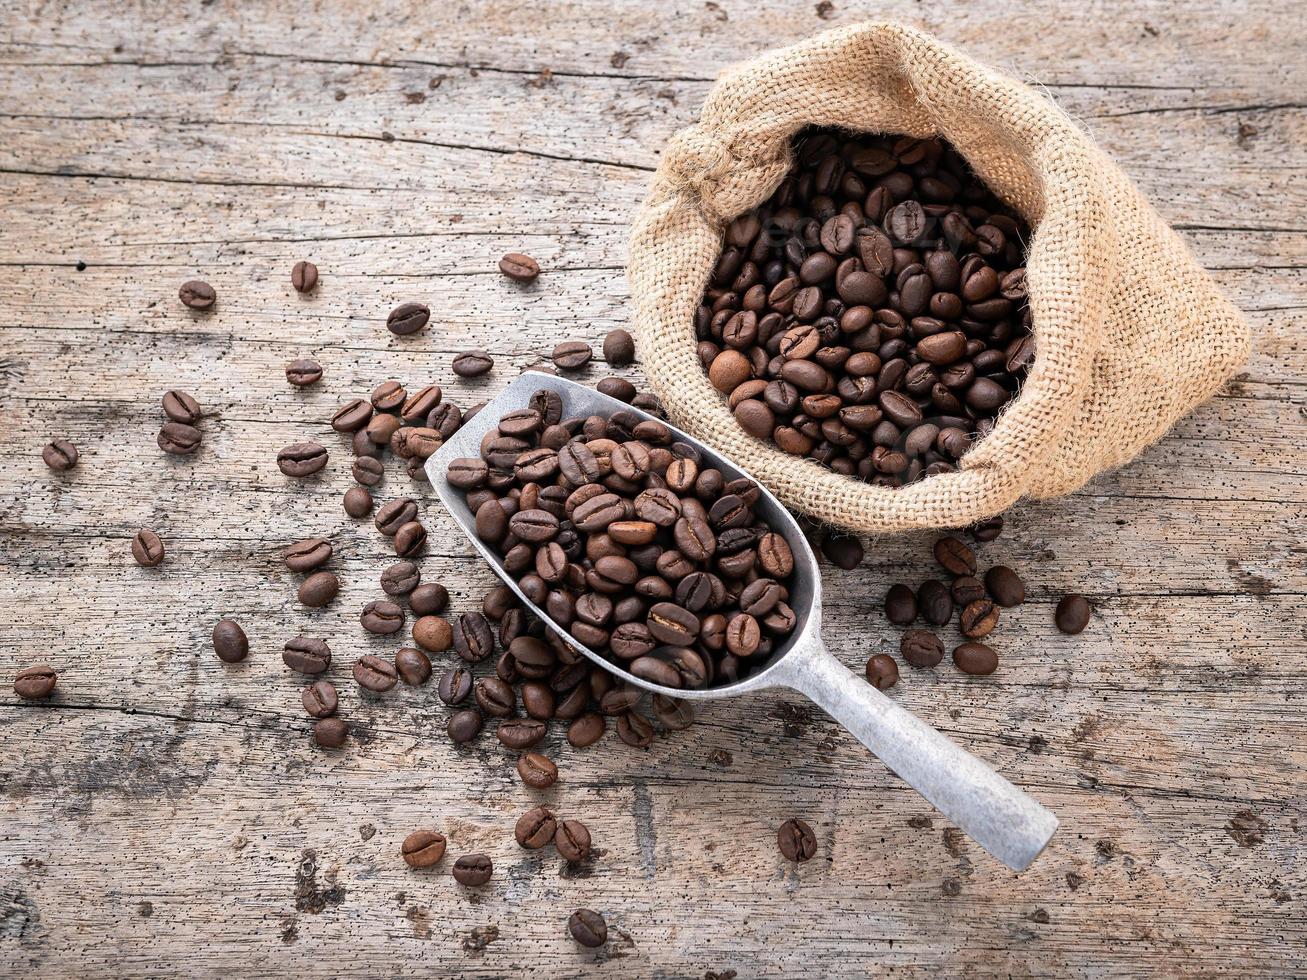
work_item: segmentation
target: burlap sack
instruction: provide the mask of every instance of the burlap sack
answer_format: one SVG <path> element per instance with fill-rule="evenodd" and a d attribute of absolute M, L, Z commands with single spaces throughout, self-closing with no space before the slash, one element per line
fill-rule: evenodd
<path fill-rule="evenodd" d="M 1070 118 L 1039 93 L 916 30 L 894 24 L 866 24 L 832 31 L 725 71 L 708 96 L 699 122 L 672 137 L 634 224 L 628 267 L 642 367 L 673 420 L 749 469 L 790 507 L 826 522 L 863 532 L 959 526 L 999 513 L 1023 496 L 1042 498 L 1070 493 L 1096 474 L 1131 460 L 1189 410 L 1212 395 L 1248 356 L 1247 324 L 1130 181 Z M 790 167 L 790 137 L 808 125 L 835 126 L 862 132 L 946 137 L 991 187 L 1036 229 L 1026 264 L 1037 354 L 1022 391 L 955 471 L 898 489 L 876 487 L 832 472 L 745 434 L 698 362 L 692 318 L 720 250 L 724 224 L 768 198 Z"/>

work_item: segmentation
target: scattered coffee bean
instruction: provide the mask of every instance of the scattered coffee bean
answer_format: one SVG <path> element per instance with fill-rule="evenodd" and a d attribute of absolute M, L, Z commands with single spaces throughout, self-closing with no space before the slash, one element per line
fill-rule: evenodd
<path fill-rule="evenodd" d="M 825 535 L 822 540 L 820 549 L 822 553 L 831 563 L 844 570 L 852 570 L 860 565 L 864 557 L 864 550 L 860 540 L 855 536 L 831 532 Z"/>
<path fill-rule="evenodd" d="M 1086 598 L 1077 594 L 1068 594 L 1061 599 L 1056 607 L 1055 618 L 1055 623 L 1058 629 L 1065 634 L 1076 635 L 1082 632 L 1088 625 L 1091 613 L 1091 606 Z"/>
<path fill-rule="evenodd" d="M 985 586 L 989 594 L 998 605 L 1005 608 L 1015 607 L 1025 602 L 1025 588 L 1024 583 L 1015 571 L 1008 566 L 997 565 L 990 568 L 985 574 Z"/>
<path fill-rule="evenodd" d="M 985 644 L 977 642 L 966 642 L 955 648 L 953 652 L 953 659 L 956 666 L 965 673 L 975 675 L 985 675 L 992 674 L 998 666 L 998 657 L 996 652 Z"/>
<path fill-rule="evenodd" d="M 331 652 L 326 642 L 318 639 L 300 636 L 291 639 L 284 645 L 283 660 L 287 667 L 300 673 L 311 675 L 323 673 L 331 666 Z"/>
<path fill-rule="evenodd" d="M 477 705 L 485 715 L 498 718 L 512 717 L 516 710 L 516 696 L 511 686 L 497 676 L 483 677 L 474 684 L 474 695 Z"/>
<path fill-rule="evenodd" d="M 361 487 L 354 487 L 346 491 L 343 500 L 343 507 L 348 516 L 358 519 L 368 516 L 372 511 L 374 502 L 372 495 L 368 490 Z"/>
<path fill-rule="evenodd" d="M 245 660 L 250 650 L 248 640 L 241 626 L 233 620 L 223 619 L 216 624 L 212 631 L 212 645 L 219 659 L 227 663 L 235 663 Z"/>
<path fill-rule="evenodd" d="M 611 367 L 626 367 L 634 362 L 636 353 L 633 337 L 629 332 L 620 328 L 608 332 L 603 342 L 603 352 L 605 360 Z"/>
<path fill-rule="evenodd" d="M 865 672 L 868 681 L 879 690 L 884 691 L 894 686 L 899 678 L 899 672 L 896 662 L 887 654 L 876 654 L 869 659 L 866 665 Z"/>
<path fill-rule="evenodd" d="M 464 703 L 472 693 L 474 684 L 472 674 L 468 669 L 461 667 L 453 667 L 441 676 L 437 689 L 438 695 L 443 702 L 449 705 L 456 705 Z"/>
<path fill-rule="evenodd" d="M 454 622 L 452 632 L 452 645 L 460 657 L 470 663 L 479 662 L 493 653 L 494 645 L 493 634 L 484 615 L 478 612 L 462 614 Z"/>
<path fill-rule="evenodd" d="M 323 375 L 323 369 L 320 363 L 313 359 L 304 358 L 289 361 L 285 368 L 285 374 L 288 382 L 295 387 L 309 387 L 320 381 Z"/>
<path fill-rule="evenodd" d="M 304 605 L 311 608 L 318 608 L 326 606 L 335 598 L 339 591 L 339 581 L 336 575 L 329 571 L 319 571 L 307 577 L 301 584 L 298 590 L 299 601 Z"/>
<path fill-rule="evenodd" d="M 453 868 L 452 875 L 458 883 L 466 887 L 477 887 L 486 884 L 491 878 L 493 874 L 493 864 L 490 858 L 483 854 L 471 854 L 458 858 Z"/>
<path fill-rule="evenodd" d="M 492 369 L 494 364 L 493 359 L 489 354 L 482 350 L 471 350 L 456 355 L 453 360 L 452 367 L 454 373 L 464 378 L 470 378 L 484 375 Z"/>
<path fill-rule="evenodd" d="M 449 595 L 444 586 L 438 583 L 425 583 L 415 588 L 409 596 L 409 607 L 415 615 L 422 617 L 443 612 L 449 603 Z"/>
<path fill-rule="evenodd" d="M 364 428 L 369 422 L 373 415 L 373 409 L 370 403 L 362 399 L 354 399 L 341 406 L 332 417 L 330 425 L 336 431 L 344 433 L 354 433 Z"/>
<path fill-rule="evenodd" d="M 624 379 L 615 377 L 606 377 L 596 383 L 596 390 L 603 394 L 628 404 L 632 402 L 637 392 L 635 386 L 630 382 Z"/>
<path fill-rule="evenodd" d="M 934 546 L 934 554 L 937 561 L 946 571 L 955 576 L 973 576 L 976 571 L 976 559 L 974 553 L 966 544 L 954 537 L 943 537 Z"/>
<path fill-rule="evenodd" d="M 568 928 L 571 935 L 576 942 L 588 948 L 596 948 L 605 944 L 607 937 L 607 928 L 605 920 L 598 913 L 588 909 L 576 909 L 568 919 Z"/>
<path fill-rule="evenodd" d="M 46 445 L 42 451 L 42 458 L 47 467 L 56 472 L 65 472 L 76 466 L 79 459 L 79 454 L 75 445 L 68 440 L 56 439 Z"/>
<path fill-rule="evenodd" d="M 561 857 L 570 864 L 584 861 L 589 857 L 591 849 L 591 836 L 584 824 L 577 820 L 568 820 L 558 821 L 554 837 L 555 847 Z"/>
<path fill-rule="evenodd" d="M 519 756 L 516 768 L 520 777 L 525 784 L 533 788 L 542 789 L 550 787 L 558 780 L 558 767 L 547 757 L 539 753 L 529 752 Z"/>
<path fill-rule="evenodd" d="M 393 542 L 396 555 L 400 557 L 409 558 L 420 555 L 425 549 L 427 538 L 427 533 L 423 525 L 417 521 L 411 521 L 402 525 L 397 529 Z"/>
<path fill-rule="evenodd" d="M 457 743 L 467 743 L 474 739 L 480 732 L 483 726 L 483 719 L 479 711 L 472 709 L 466 709 L 454 713 L 450 717 L 447 724 L 447 732 L 451 740 Z"/>
<path fill-rule="evenodd" d="M 985 598 L 988 594 L 983 584 L 973 576 L 963 575 L 955 578 L 950 589 L 951 596 L 956 606 L 963 607 L 974 601 Z"/>
<path fill-rule="evenodd" d="M 162 426 L 157 437 L 157 444 L 163 451 L 172 455 L 190 455 L 197 451 L 202 441 L 202 433 L 196 428 L 188 424 L 172 421 L 168 421 Z"/>
<path fill-rule="evenodd" d="M 155 567 L 163 562 L 165 555 L 164 544 L 160 538 L 152 529 L 142 528 L 137 532 L 132 541 L 131 549 L 134 560 L 142 567 Z"/>
<path fill-rule="evenodd" d="M 568 341 L 556 345 L 552 354 L 553 363 L 559 370 L 574 371 L 584 368 L 592 359 L 593 353 L 589 345 L 580 341 Z"/>
<path fill-rule="evenodd" d="M 401 852 L 403 859 L 410 867 L 418 869 L 432 867 L 442 859 L 446 852 L 447 844 L 445 836 L 437 831 L 427 830 L 418 830 L 408 835 L 402 843 Z"/>
<path fill-rule="evenodd" d="M 436 615 L 421 615 L 414 623 L 412 632 L 414 641 L 425 650 L 435 653 L 445 652 L 453 645 L 453 629 L 448 621 Z M 410 605 L 412 608 L 412 596 L 410 596 Z"/>
<path fill-rule="evenodd" d="M 496 734 L 500 742 L 508 748 L 516 750 L 528 749 L 538 744 L 547 735 L 547 727 L 544 722 L 529 718 L 509 718 L 501 721 L 497 727 Z"/>
<path fill-rule="evenodd" d="M 971 640 L 980 639 L 988 635 L 997 625 L 999 617 L 999 609 L 994 603 L 987 599 L 981 599 L 967 605 L 961 612 L 959 627 L 962 633 Z"/>
<path fill-rule="evenodd" d="M 538 806 L 521 815 L 517 821 L 514 832 L 517 843 L 524 848 L 539 849 L 554 840 L 557 824 L 555 816 L 546 807 Z"/>
<path fill-rule="evenodd" d="M 430 310 L 425 304 L 409 302 L 400 305 L 391 311 L 387 319 L 387 328 L 395 335 L 410 335 L 419 331 L 427 325 L 430 317 Z"/>
<path fill-rule="evenodd" d="M 56 685 L 58 677 L 55 671 L 45 664 L 40 664 L 20 670 L 16 676 L 13 686 L 14 693 L 25 700 L 39 700 L 49 697 Z"/>
<path fill-rule="evenodd" d="M 307 441 L 288 446 L 281 450 L 277 458 L 277 464 L 282 473 L 288 476 L 298 478 L 306 477 L 323 469 L 328 461 L 328 451 L 318 443 Z"/>
<path fill-rule="evenodd" d="M 167 391 L 162 399 L 162 407 L 165 414 L 171 420 L 193 426 L 202 416 L 201 408 L 194 398 L 185 392 L 178 389 Z"/>
<path fill-rule="evenodd" d="M 972 525 L 967 529 L 972 538 L 981 543 L 993 541 L 999 537 L 1004 525 L 1004 518 L 1001 515 L 986 519 Z"/>
<path fill-rule="evenodd" d="M 953 616 L 954 605 L 950 589 L 938 580 L 927 580 L 918 588 L 917 603 L 921 615 L 930 625 L 941 626 L 947 624 Z"/>
<path fill-rule="evenodd" d="M 530 256 L 520 253 L 508 253 L 499 260 L 499 269 L 503 275 L 517 282 L 526 283 L 532 282 L 537 278 L 541 271 L 538 263 Z"/>
<path fill-rule="evenodd" d="M 918 612 L 917 597 L 908 586 L 901 584 L 894 584 L 888 591 L 885 602 L 885 613 L 888 620 L 893 624 L 902 626 L 909 625 L 916 619 Z"/>
<path fill-rule="evenodd" d="M 420 686 L 424 684 L 430 679 L 432 672 L 431 660 L 420 650 L 410 647 L 402 647 L 395 653 L 395 665 L 399 678 L 408 686 Z"/>
<path fill-rule="evenodd" d="M 793 818 L 784 822 L 778 830 L 777 839 L 778 846 L 783 856 L 788 860 L 794 862 L 804 862 L 815 856 L 817 845 L 815 835 L 810 825 L 801 819 Z"/>
<path fill-rule="evenodd" d="M 216 291 L 206 282 L 198 280 L 192 280 L 184 283 L 179 290 L 180 301 L 189 308 L 199 310 L 206 310 L 213 306 L 216 299 Z"/>
<path fill-rule="evenodd" d="M 338 697 L 335 687 L 330 681 L 320 680 L 304 688 L 301 695 L 302 703 L 307 713 L 312 717 L 321 719 L 332 716 L 336 713 L 338 705 Z"/>
<path fill-rule="evenodd" d="M 403 525 L 416 520 L 418 512 L 416 502 L 410 497 L 401 497 L 390 501 L 380 507 L 377 511 L 374 518 L 374 524 L 380 533 L 388 537 L 393 537 Z"/>
<path fill-rule="evenodd" d="M 291 282 L 294 289 L 300 293 L 308 293 L 315 289 L 318 282 L 318 269 L 314 263 L 301 260 L 293 266 L 291 274 Z"/>
<path fill-rule="evenodd" d="M 339 718 L 330 717 L 316 721 L 313 730 L 315 740 L 320 747 L 327 748 L 339 748 L 343 746 L 349 734 L 349 726 Z"/>
<path fill-rule="evenodd" d="M 380 635 L 388 635 L 399 631 L 403 626 L 405 618 L 403 609 L 393 602 L 386 600 L 374 600 L 365 606 L 360 617 L 361 625 L 369 632 Z"/>
<path fill-rule="evenodd" d="M 394 665 L 374 655 L 364 655 L 354 662 L 351 673 L 359 686 L 375 693 L 385 692 L 393 688 L 398 680 L 398 673 Z"/>
<path fill-rule="evenodd" d="M 606 723 L 602 715 L 594 712 L 588 712 L 581 715 L 572 722 L 567 731 L 567 740 L 574 748 L 584 748 L 594 744 L 601 738 L 606 729 Z"/>
<path fill-rule="evenodd" d="M 406 595 L 412 592 L 417 586 L 420 580 L 420 571 L 417 565 L 411 561 L 401 561 L 386 568 L 381 574 L 380 583 L 383 590 L 387 595 L 394 596 Z"/>
<path fill-rule="evenodd" d="M 373 487 L 379 484 L 384 476 L 384 464 L 377 458 L 366 456 L 356 459 L 352 465 L 351 474 L 356 481 L 365 487 Z"/>
<path fill-rule="evenodd" d="M 332 557 L 333 547 L 326 538 L 309 538 L 294 543 L 288 547 L 284 557 L 284 562 L 288 569 L 295 572 L 304 572 L 316 569 L 327 562 Z"/>
<path fill-rule="evenodd" d="M 924 630 L 912 630 L 904 634 L 900 642 L 900 653 L 910 665 L 920 668 L 932 668 L 941 662 L 945 653 L 944 645 L 935 633 Z"/>

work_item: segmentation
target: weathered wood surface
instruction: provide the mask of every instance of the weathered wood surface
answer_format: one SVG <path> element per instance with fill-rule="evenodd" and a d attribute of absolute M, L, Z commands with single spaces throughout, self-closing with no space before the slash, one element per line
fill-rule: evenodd
<path fill-rule="evenodd" d="M 613 739 L 583 753 L 550 736 L 565 777 L 545 798 L 591 825 L 599 855 L 578 872 L 512 843 L 511 821 L 532 802 L 493 739 L 456 751 L 440 733 L 445 713 L 429 687 L 367 699 L 339 684 L 357 739 L 339 755 L 315 750 L 279 651 L 285 636 L 306 627 L 332 638 L 339 680 L 356 652 L 393 650 L 356 623 L 387 558 L 374 532 L 340 512 L 349 454 L 323 421 L 337 403 L 386 377 L 438 382 L 467 406 L 568 337 L 593 340 L 626 321 L 625 226 L 668 134 L 691 118 L 717 70 L 735 59 L 859 16 L 843 2 L 606 3 L 65 5 L 0 2 L 0 676 L 46 659 L 63 677 L 53 704 L 32 706 L 0 694 L 0 967 L 5 974 L 553 974 L 801 976 L 909 972 L 1112 975 L 1300 972 L 1307 953 L 1304 856 L 1307 431 L 1307 71 L 1301 3 L 879 5 L 1043 86 L 1089 127 L 1175 225 L 1254 325 L 1247 374 L 1136 462 L 1066 500 L 1019 507 L 984 557 L 1025 571 L 1033 601 L 1004 619 L 1001 673 L 980 682 L 949 670 L 908 674 L 895 695 L 1041 797 L 1064 821 L 1055 843 L 1027 875 L 1005 873 L 810 706 L 782 694 L 711 705 L 697 727 L 638 753 Z M 864 569 L 827 573 L 829 640 L 852 666 L 896 640 L 877 609 L 884 588 L 927 556 L 925 536 L 876 541 Z M 494 886 L 468 897 L 443 873 L 412 873 L 396 857 L 399 839 L 422 824 L 442 827 L 456 852 L 482 848 L 498 865 Z M 304 532 L 332 534 L 345 590 L 330 609 L 308 613 L 297 606 L 279 549 Z M 178 385 L 207 406 L 204 450 L 189 460 L 162 459 L 154 444 L 160 393 Z M 423 567 L 466 608 L 492 580 L 432 505 L 433 548 Z M 292 485 L 272 463 L 279 446 L 312 435 L 334 450 L 325 478 Z M 819 830 L 819 859 L 793 869 L 775 851 L 774 826 L 797 813 Z M 255 650 L 245 666 L 225 667 L 207 649 L 211 623 L 228 614 L 245 623 Z M 1069 588 L 1092 595 L 1099 612 L 1079 639 L 1052 630 L 1051 604 Z M 599 954 L 580 951 L 562 930 L 577 905 L 604 912 L 613 938 Z M 450 353 L 474 343 L 491 349 L 500 366 L 485 385 L 452 384 Z M 434 324 L 417 338 L 391 338 L 380 321 L 397 300 L 430 302 Z M 548 271 L 530 290 L 502 281 L 493 264 L 509 248 L 536 254 Z M 164 534 L 170 559 L 154 572 L 130 563 L 128 539 L 143 524 Z M 176 304 L 176 285 L 199 273 L 219 289 L 219 308 L 197 316 Z M 74 439 L 84 459 L 70 476 L 49 475 L 38 450 L 53 435 Z M 281 365 L 305 353 L 321 357 L 328 377 L 309 393 L 287 387 Z M 322 287 L 307 300 L 290 291 L 288 267 L 303 256 L 322 267 Z M 392 471 L 382 495 L 409 486 Z"/>

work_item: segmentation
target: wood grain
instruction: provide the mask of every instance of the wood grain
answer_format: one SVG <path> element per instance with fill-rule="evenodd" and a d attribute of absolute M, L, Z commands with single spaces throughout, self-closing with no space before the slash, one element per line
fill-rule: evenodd
<path fill-rule="evenodd" d="M 45 660 L 62 676 L 49 705 L 0 699 L 0 973 L 59 975 L 368 975 L 857 976 L 886 972 L 1025 975 L 1286 975 L 1300 972 L 1307 940 L 1304 857 L 1307 466 L 1307 114 L 1302 5 L 1286 0 L 1240 4 L 880 4 L 876 15 L 907 19 L 1048 90 L 1119 160 L 1251 321 L 1255 348 L 1245 373 L 1134 463 L 1064 500 L 1019 506 L 981 559 L 1021 569 L 1032 601 L 1003 615 L 1000 673 L 980 680 L 949 670 L 907 673 L 894 696 L 1031 790 L 1064 821 L 1049 851 L 1022 877 L 1002 870 L 808 703 L 779 692 L 707 705 L 695 727 L 639 753 L 612 736 L 582 752 L 549 735 L 564 778 L 545 795 L 525 791 L 492 737 L 460 750 L 443 738 L 446 711 L 430 687 L 365 697 L 346 677 L 353 657 L 399 646 L 364 634 L 356 618 L 389 558 L 375 531 L 341 512 L 350 453 L 325 422 L 337 404 L 388 377 L 441 384 L 464 408 L 488 396 L 564 338 L 597 341 L 627 320 L 625 229 L 668 135 L 692 119 L 715 74 L 732 61 L 860 16 L 854 6 L 777 0 L 651 6 L 635 2 L 185 4 L 132 0 L 109 8 L 13 1 L 0 9 L 0 677 Z M 853 669 L 898 641 L 878 609 L 889 583 L 928 575 L 929 535 L 872 540 L 862 569 L 826 571 L 828 640 Z M 301 629 L 330 639 L 352 742 L 341 754 L 316 750 L 279 648 Z M 598 850 L 578 869 L 512 842 L 514 817 L 540 798 L 589 823 Z M 399 840 L 419 825 L 443 829 L 455 854 L 482 849 L 497 862 L 492 886 L 466 894 L 443 871 L 413 872 L 398 859 Z M 469 609 L 493 580 L 436 505 L 423 502 L 433 544 L 422 570 Z M 302 610 L 279 553 L 296 536 L 331 535 L 343 592 L 327 610 Z M 163 390 L 186 388 L 206 407 L 204 448 L 192 459 L 162 458 L 154 444 Z M 308 436 L 333 454 L 320 479 L 288 482 L 274 467 L 278 448 Z M 795 814 L 818 830 L 818 859 L 794 868 L 774 848 L 775 826 Z M 234 668 L 213 658 L 207 635 L 222 615 L 245 623 L 254 653 Z M 1095 600 L 1094 621 L 1077 639 L 1052 629 L 1052 605 L 1071 589 Z M 565 917 L 581 905 L 608 917 L 610 943 L 584 952 L 565 935 Z M 412 339 L 386 333 L 385 312 L 408 298 L 432 305 L 432 326 Z M 546 272 L 525 290 L 499 277 L 494 264 L 509 249 L 536 255 Z M 130 536 L 144 524 L 164 536 L 169 560 L 151 571 L 130 562 Z M 476 345 L 497 357 L 488 381 L 456 382 L 452 353 Z M 176 303 L 177 285 L 199 274 L 219 290 L 216 310 L 196 315 Z M 39 446 L 56 435 L 78 443 L 83 461 L 66 476 L 45 470 Z M 309 354 L 327 367 L 317 389 L 291 390 L 281 366 Z M 289 267 L 302 257 L 320 265 L 321 287 L 307 298 L 289 288 Z M 393 464 L 380 496 L 412 492 Z"/>

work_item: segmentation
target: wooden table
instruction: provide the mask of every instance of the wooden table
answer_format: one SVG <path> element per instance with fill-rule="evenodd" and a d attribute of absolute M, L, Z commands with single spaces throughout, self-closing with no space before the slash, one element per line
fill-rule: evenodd
<path fill-rule="evenodd" d="M 51 704 L 0 696 L 0 970 L 7 974 L 380 975 L 822 976 L 890 972 L 1108 975 L 1295 972 L 1307 956 L 1304 800 L 1307 476 L 1307 129 L 1304 7 L 1295 0 L 1178 3 L 876 4 L 1046 88 L 1117 157 L 1250 318 L 1255 343 L 1248 371 L 1136 462 L 1062 501 L 1020 506 L 982 558 L 1024 570 L 1033 600 L 1004 619 L 1001 672 L 981 681 L 948 669 L 908 673 L 894 695 L 1044 800 L 1064 821 L 1054 844 L 1027 875 L 1007 873 L 807 703 L 781 694 L 710 706 L 696 727 L 638 752 L 610 737 L 586 752 L 549 737 L 564 777 L 545 798 L 593 828 L 597 857 L 578 870 L 513 843 L 511 823 L 533 801 L 493 738 L 455 750 L 432 686 L 361 699 L 345 667 L 358 653 L 395 648 L 363 635 L 356 618 L 387 558 L 374 532 L 342 514 L 348 452 L 325 422 L 337 404 L 385 378 L 441 383 L 464 406 L 488 395 L 564 338 L 598 340 L 630 315 L 623 266 L 628 223 L 667 135 L 692 119 L 715 74 L 732 61 L 869 12 L 845 1 L 589 2 L 28 5 L 0 5 L 0 677 L 45 660 L 62 675 Z M 878 608 L 886 586 L 926 560 L 928 537 L 874 541 L 863 569 L 827 573 L 831 643 L 852 667 L 897 641 Z M 341 754 L 315 749 L 280 645 L 301 628 L 331 637 L 353 744 Z M 465 895 L 444 872 L 413 873 L 396 853 L 405 833 L 428 824 L 447 833 L 454 853 L 485 850 L 499 869 L 483 893 Z M 345 589 L 329 610 L 305 612 L 279 556 L 287 541 L 316 532 L 333 536 Z M 492 580 L 434 503 L 426 503 L 434 546 L 423 567 L 467 610 Z M 154 445 L 163 390 L 190 390 L 207 408 L 203 449 L 191 459 L 165 458 Z M 306 437 L 333 448 L 328 477 L 294 484 L 275 469 L 276 450 Z M 821 842 L 817 860 L 792 867 L 775 850 L 775 826 L 793 814 L 811 821 Z M 221 615 L 244 622 L 254 654 L 237 668 L 215 659 L 207 637 Z M 1056 634 L 1051 605 L 1068 589 L 1090 594 L 1098 610 L 1083 637 Z M 578 905 L 607 915 L 610 943 L 591 953 L 565 937 L 564 919 Z M 450 354 L 471 345 L 491 349 L 499 367 L 484 385 L 453 384 Z M 386 333 L 384 313 L 409 298 L 432 305 L 433 325 L 412 339 Z M 507 250 L 531 252 L 547 270 L 534 288 L 515 287 L 494 270 Z M 169 560 L 154 572 L 133 565 L 128 541 L 142 524 L 165 536 Z M 177 304 L 177 285 L 198 274 L 218 288 L 218 308 L 200 316 Z M 81 446 L 82 464 L 67 476 L 46 471 L 39 448 L 58 435 Z M 327 366 L 323 384 L 303 393 L 285 384 L 283 362 L 310 354 Z M 321 266 L 322 284 L 309 298 L 291 291 L 288 270 L 301 257 Z M 409 485 L 392 471 L 385 495 Z"/>

